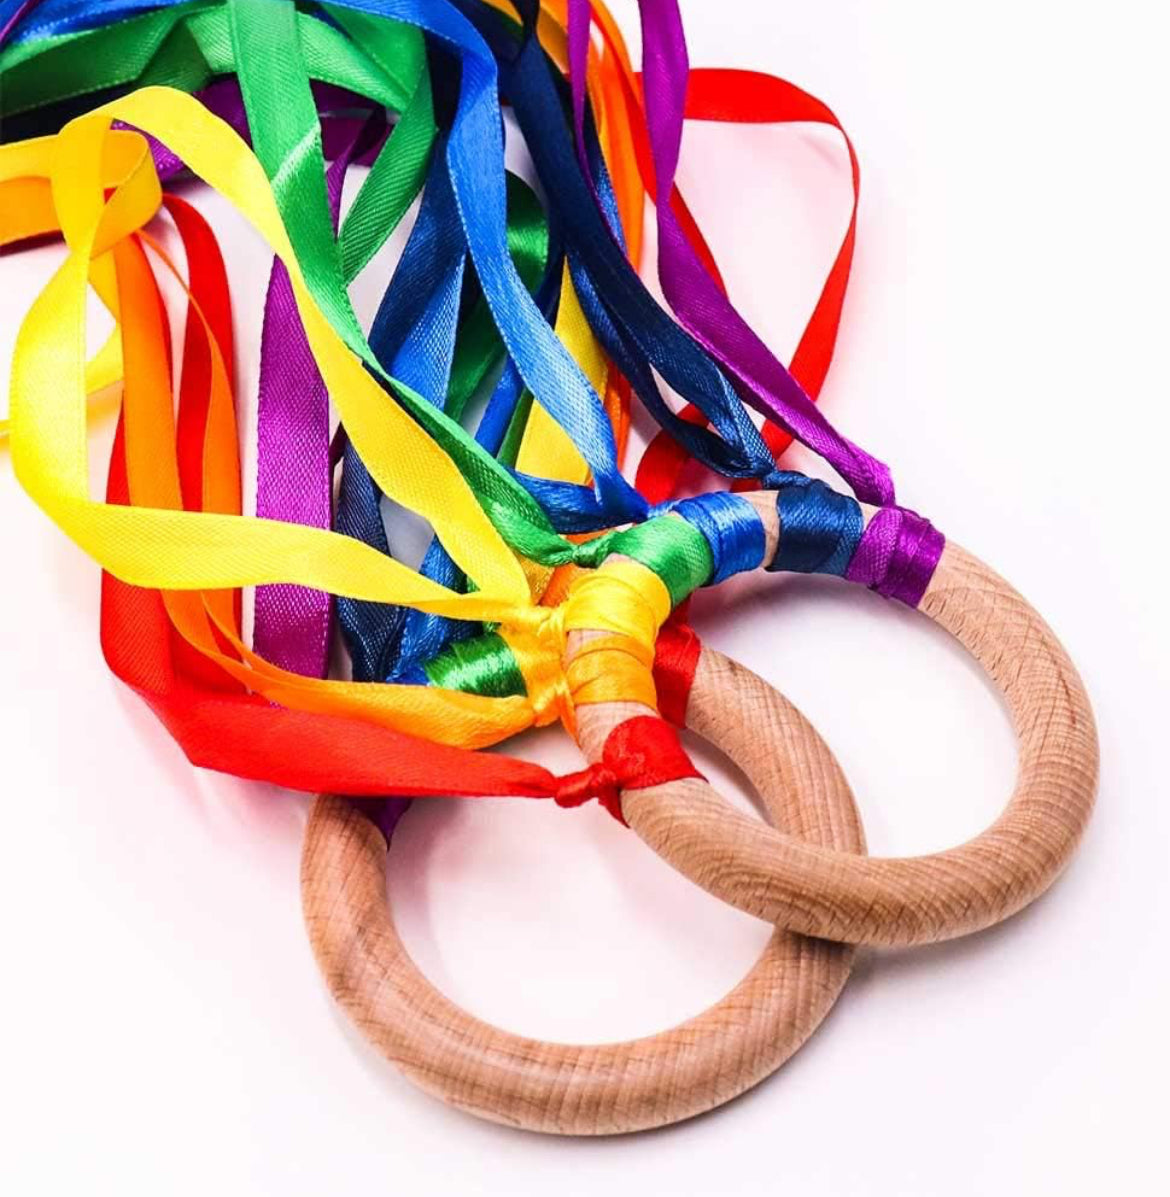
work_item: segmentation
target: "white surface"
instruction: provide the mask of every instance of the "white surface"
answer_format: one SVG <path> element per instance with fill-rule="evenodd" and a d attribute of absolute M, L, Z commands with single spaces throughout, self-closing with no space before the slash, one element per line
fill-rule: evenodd
<path fill-rule="evenodd" d="M 686 3 L 693 63 L 770 69 L 826 98 L 855 137 L 864 170 L 859 250 L 840 352 L 822 404 L 847 433 L 894 464 L 901 496 L 1003 572 L 1052 622 L 1084 674 L 1101 724 L 1103 771 L 1098 813 L 1077 861 L 1048 898 L 1001 929 L 932 950 L 865 954 L 839 1006 L 802 1054 L 746 1098 L 694 1123 L 634 1138 L 571 1142 L 509 1132 L 448 1110 L 402 1081 L 337 1015 L 317 976 L 300 924 L 296 871 L 306 798 L 192 770 L 148 711 L 107 674 L 98 651 L 98 571 L 39 514 L 0 465 L 9 582 L 4 589 L 5 861 L 0 876 L 6 959 L 0 996 L 0 1187 L 10 1194 L 549 1194 L 1029 1195 L 1163 1192 L 1169 831 L 1161 731 L 1170 661 L 1165 625 L 1166 245 L 1161 159 L 1164 72 L 1154 5 L 771 3 Z M 532 1034 L 597 1041 L 660 1029 L 713 1001 L 747 969 L 767 930 L 688 886 L 595 808 L 570 814 L 531 802 L 434 802 L 408 816 L 391 860 L 392 899 L 411 950 L 446 992 L 478 1014 Z M 784 687 L 829 738 L 858 791 L 873 852 L 929 851 L 970 836 L 994 816 L 1013 777 L 1011 734 L 993 696 L 963 656 L 916 618 L 829 582 L 763 580 L 697 603 L 704 636 Z M 846 176 L 832 140 L 801 132 L 689 129 L 682 177 L 741 305 L 776 348 L 789 353 L 844 220 Z M 265 255 L 213 204 L 228 247 L 252 387 Z M 5 370 L 16 326 L 56 251 L 2 259 L 0 358 Z M 566 769 L 578 759 L 561 734 L 522 740 L 516 750 Z M 635 4 L 614 4 L 633 37 Z"/>

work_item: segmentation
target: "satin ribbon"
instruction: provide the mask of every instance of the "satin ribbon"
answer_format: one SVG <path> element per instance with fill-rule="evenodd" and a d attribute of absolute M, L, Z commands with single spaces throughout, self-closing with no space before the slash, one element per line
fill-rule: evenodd
<path fill-rule="evenodd" d="M 493 532 L 451 464 L 418 427 L 377 401 L 378 389 L 345 350 L 310 299 L 278 220 L 263 176 L 245 148 L 186 96 L 157 91 L 128 98 L 65 129 L 54 165 L 54 193 L 73 253 L 30 312 L 19 337 L 13 379 L 13 455 L 19 478 L 49 513 L 112 572 L 136 584 L 174 589 L 220 589 L 259 581 L 296 580 L 354 595 L 502 624 L 526 635 L 546 626 L 551 613 L 533 607 L 519 566 Z M 70 412 L 69 395 L 81 396 L 81 364 L 56 333 L 81 319 L 86 263 L 93 248 L 141 226 L 157 203 L 157 184 L 141 149 L 137 161 L 113 163 L 124 180 L 104 210 L 84 202 L 87 182 L 95 201 L 101 196 L 97 157 L 102 126 L 114 115 L 162 136 L 255 219 L 286 265 L 323 377 L 345 379 L 345 388 L 334 387 L 351 434 L 372 432 L 362 451 L 381 487 L 427 514 L 479 590 L 455 596 L 354 541 L 309 529 L 224 515 L 186 513 L 157 507 L 121 510 L 91 503 L 84 495 L 84 412 Z M 234 644 L 247 666 L 216 657 L 223 667 L 276 701 L 293 701 L 306 708 L 318 701 L 418 730 L 440 741 L 493 743 L 533 718 L 526 703 L 494 702 L 407 687 L 351 685 L 290 678 Z M 595 602 L 586 625 L 629 635 L 624 618 Z M 66 451 L 47 449 L 48 430 L 67 430 Z M 112 134 L 111 142 L 124 152 L 142 144 L 133 134 Z M 566 561 L 581 553 L 599 555 L 601 546 L 566 546 Z"/>
<path fill-rule="evenodd" d="M 545 421 L 549 430 L 547 434 L 551 438 L 555 437 L 560 443 L 566 446 L 568 455 L 575 459 L 576 454 L 568 444 L 567 440 L 551 422 Z M 398 136 L 401 137 L 403 130 L 400 128 L 398 132 Z M 565 457 L 565 451 L 562 449 L 562 457 Z M 261 630 L 258 623 L 258 637 Z M 587 330 L 584 330 L 586 334 L 587 336 Z M 261 505 L 261 509 L 263 510 L 263 505 Z"/>
<path fill-rule="evenodd" d="M 517 53 L 515 42 L 498 22 L 490 26 L 485 12 L 480 26 L 504 61 L 505 82 L 543 183 L 564 219 L 575 281 L 592 324 L 609 353 L 655 417 L 699 459 L 729 476 L 757 476 L 771 470 L 771 457 L 734 390 L 704 351 L 661 310 L 626 262 L 602 212 L 596 206 L 575 158 L 551 76 L 534 40 L 528 36 Z M 677 392 L 701 404 L 717 424 L 717 436 L 677 419 L 659 392 L 654 372 L 660 374 Z M 579 529 L 602 516 L 578 503 L 586 518 Z M 553 510 L 547 490 L 541 490 L 542 501 Z"/>
<path fill-rule="evenodd" d="M 232 771 L 305 788 L 320 788 L 328 775 L 331 787 L 377 794 L 388 781 L 411 793 L 431 793 L 439 787 L 453 793 L 527 793 L 576 803 L 582 794 L 578 778 L 567 789 L 542 770 L 496 758 L 470 757 L 463 775 L 468 784 L 451 784 L 448 776 L 457 763 L 449 754 L 405 737 L 374 736 L 368 727 L 327 717 L 307 722 L 296 712 L 279 712 L 287 721 L 274 721 L 277 710 L 249 700 L 249 696 L 229 693 L 211 698 L 180 681 L 152 629 L 164 612 L 192 645 L 213 635 L 229 636 L 239 619 L 223 596 L 204 596 L 205 615 L 220 607 L 212 628 L 187 601 L 192 595 L 163 595 L 152 620 L 150 594 L 108 578 L 103 631 L 106 650 L 116 670 L 144 692 L 196 762 L 220 768 L 230 759 Z M 116 245 L 120 308 L 126 319 L 127 400 L 111 476 L 110 501 L 122 501 L 137 488 L 143 497 L 176 500 L 181 488 L 158 452 L 168 414 L 167 391 L 151 373 L 166 372 L 165 326 L 159 318 L 158 298 L 140 252 L 126 242 Z M 203 499 L 209 505 L 238 507 L 238 486 L 234 488 L 234 420 L 213 386 L 212 397 L 221 401 L 206 412 Z M 645 627 L 628 624 L 625 629 L 646 644 L 665 611 L 663 595 Z M 576 621 L 597 622 L 599 597 L 580 603 Z M 211 471 L 213 446 L 224 452 L 232 468 Z M 367 760 L 385 767 L 385 775 L 372 780 Z M 638 566 L 623 571 L 624 586 L 637 576 Z M 393 763 L 387 760 L 387 744 L 398 750 Z M 303 740 L 289 739 L 289 729 L 303 731 Z M 181 224 L 190 251 L 190 230 Z M 196 424 L 180 419 L 196 435 Z M 156 650 L 144 655 L 144 641 Z"/>
<path fill-rule="evenodd" d="M 494 89 L 479 85 L 495 70 L 490 58 L 482 52 L 482 45 L 466 25 L 461 27 L 450 11 L 429 3 L 376 3 L 372 0 L 353 1 L 351 7 L 399 16 L 433 30 L 446 39 L 462 54 L 465 66 L 461 91 L 460 111 L 451 143 L 452 181 L 458 191 L 459 162 L 473 163 L 476 130 L 484 131 L 487 115 L 495 112 Z M 581 388 L 568 383 L 566 403 L 554 414 L 582 448 L 592 467 L 598 491 L 598 508 L 590 517 L 595 526 L 612 521 L 620 511 L 621 518 L 640 518 L 645 510 L 616 476 L 597 419 L 597 403 L 591 403 L 588 388 Z M 703 357 L 691 354 L 692 368 L 708 375 L 707 390 L 713 389 L 711 403 L 724 421 L 734 427 L 737 438 L 751 446 L 750 459 L 745 461 L 741 452 L 738 461 L 714 463 L 740 476 L 751 476 L 761 469 L 762 447 L 748 420 L 742 418 L 738 398 L 730 391 L 726 382 L 718 373 L 710 376 L 710 363 Z M 573 493 L 558 489 L 540 488 L 537 493 L 546 507 L 553 508 L 559 505 L 582 506 Z M 469 220 L 468 235 L 474 258 L 476 244 L 488 245 L 499 233 L 494 225 L 487 233 Z M 498 144 L 497 116 L 491 115 L 492 129 L 477 141 L 482 145 L 490 145 L 493 135 Z M 653 386 L 652 377 L 643 369 L 644 398 L 648 398 Z M 494 307 L 498 320 L 508 315 L 497 295 Z M 532 314 L 521 299 L 515 310 L 524 318 Z M 490 202 L 476 209 L 486 213 L 489 218 L 496 205 Z M 672 419 L 660 400 L 657 413 L 668 421 Z M 531 328 L 536 344 L 542 344 L 540 327 Z M 593 432 L 582 436 L 582 418 Z M 702 457 L 704 448 L 700 437 L 698 444 L 692 446 Z M 575 523 L 562 521 L 563 527 L 582 526 L 578 516 Z M 514 327 L 527 326 L 526 319 L 518 319 Z M 675 428 L 679 435 L 688 435 L 684 426 Z M 524 547 L 527 552 L 538 551 L 532 544 Z M 341 328 L 346 321 L 343 309 L 340 314 Z M 629 362 L 622 362 L 626 373 L 630 373 Z M 466 150 L 463 160 L 458 157 L 460 149 Z M 540 365 L 529 360 L 532 371 Z M 599 471 L 598 460 L 604 460 L 604 467 Z M 286 138 L 298 145 L 300 139 Z M 573 378 L 570 370 L 565 379 Z M 541 387 L 536 386 L 537 398 Z"/>
<path fill-rule="evenodd" d="M 774 470 L 771 454 L 742 408 L 737 394 L 704 350 L 666 317 L 608 239 L 613 229 L 605 214 L 604 175 L 591 165 L 595 147 L 586 143 L 586 170 L 573 160 L 553 82 L 531 36 L 535 11 L 533 4 L 521 4 L 529 36 L 517 52 L 515 40 L 477 8 L 477 23 L 501 59 L 506 83 L 548 193 L 565 216 L 571 263 L 586 310 L 608 351 L 660 421 L 689 453 L 726 475 L 775 483 L 784 478 Z M 851 234 L 842 248 L 826 293 L 817 310 L 813 364 L 822 379 L 836 331 L 852 248 Z M 717 436 L 672 414 L 658 393 L 655 370 L 716 422 Z M 585 527 L 589 524 L 566 525 L 554 492 L 544 487 L 532 488 L 562 527 Z M 850 451 L 844 442 L 834 441 L 833 461 L 850 475 L 845 459 Z M 698 244 L 689 248 L 693 262 L 711 257 L 694 233 L 684 233 Z M 670 484 L 652 487 L 652 497 L 660 502 L 671 490 Z M 670 202 L 674 185 L 659 183 L 659 200 Z M 805 116 L 816 104 L 809 96 L 793 115 Z M 820 416 L 814 415 L 807 427 L 824 429 Z M 585 503 L 577 503 L 576 510 L 590 518 Z M 693 220 L 687 217 L 685 227 L 694 230 Z M 681 231 L 685 222 L 674 218 Z M 672 463 L 675 478 L 679 461 Z"/>
<path fill-rule="evenodd" d="M 916 513 L 895 505 L 893 483 L 887 467 L 835 432 L 797 382 L 742 319 L 691 245 L 670 201 L 685 113 L 689 65 L 677 0 L 641 0 L 645 103 L 656 184 L 660 283 L 675 313 L 715 357 L 734 372 L 744 399 L 829 461 L 860 498 L 884 509 L 867 526 L 856 556 L 851 555 L 848 576 L 886 595 L 916 604 L 941 554 L 943 539 Z M 580 162 L 588 172 L 583 76 L 591 21 L 589 0 L 569 0 L 569 47 L 573 84 L 574 116 Z M 781 487 L 803 484 L 803 479 L 776 474 L 768 482 Z M 532 22 L 532 0 L 517 1 L 516 7 Z"/>
<path fill-rule="evenodd" d="M 543 769 L 494 755 L 460 753 L 356 720 L 281 708 L 198 671 L 199 658 L 168 618 L 168 596 L 124 584 L 106 573 L 103 597 L 103 645 L 112 668 L 151 704 L 194 763 L 311 791 L 326 789 L 353 794 L 379 794 L 390 788 L 409 793 L 500 794 L 555 798 L 561 784 Z M 215 483 L 203 493 L 220 495 L 232 506 L 232 479 L 238 475 L 233 422 L 181 410 L 178 424 L 203 446 L 199 467 Z M 188 254 L 211 264 L 201 278 L 199 304 L 219 309 L 226 301 L 226 283 L 209 231 L 196 213 L 172 197 L 167 203 L 178 222 Z M 138 399 L 151 397 L 150 387 L 131 395 L 114 444 L 108 500 L 126 503 L 130 496 L 128 455 L 135 441 L 131 427 L 143 414 Z M 132 379 L 144 363 L 137 343 L 143 325 L 135 324 L 127 356 Z M 140 481 L 156 467 L 158 456 L 148 443 L 135 465 Z M 184 372 L 192 368 L 210 385 L 212 372 L 199 366 L 212 358 L 192 358 L 184 346 Z M 238 632 L 238 611 L 222 614 Z M 223 291 L 218 299 L 207 294 L 218 286 Z M 130 294 L 127 301 L 158 298 Z M 138 270 L 137 280 L 148 283 L 148 276 Z"/>
<path fill-rule="evenodd" d="M 616 354 L 625 372 L 640 377 L 643 397 L 656 405 L 657 414 L 672 425 L 678 435 L 689 439 L 688 448 L 733 476 L 754 477 L 767 468 L 768 456 L 753 426 L 744 416 L 737 397 L 703 354 L 694 352 L 691 341 L 678 340 L 676 328 L 668 321 L 659 328 L 660 337 L 667 337 L 666 352 L 658 352 L 657 366 L 668 368 L 680 356 L 688 360 L 691 373 L 708 379 L 702 385 L 712 394 L 709 400 L 723 421 L 722 430 L 741 446 L 725 451 L 718 441 L 704 442 L 702 436 L 692 436 L 687 423 L 675 421 L 658 396 L 652 374 L 629 355 Z M 604 500 L 593 506 L 577 491 L 556 487 L 530 486 L 564 528 L 584 528 L 613 520 L 612 503 L 607 507 Z M 528 555 L 540 557 L 543 548 L 531 541 L 517 545 L 514 534 L 508 538 Z M 589 289 L 581 286 L 582 297 L 592 317 L 598 305 L 589 306 Z M 671 380 L 686 391 L 686 380 L 678 378 L 676 369 Z M 623 518 L 637 518 L 642 514 L 634 509 L 623 513 Z M 618 347 L 611 341 L 606 345 L 613 354 Z M 362 5 L 366 8 L 386 8 L 378 5 Z M 406 6 L 415 18 L 414 6 Z M 456 451 L 456 446 L 448 445 L 449 451 Z M 460 463 L 470 465 L 470 460 L 465 459 Z M 568 508 L 567 516 L 560 512 Z"/>
<path fill-rule="evenodd" d="M 558 557 L 564 560 L 566 551 L 557 538 L 541 535 L 548 524 L 541 512 L 507 474 L 484 459 L 461 433 L 440 415 L 434 416 L 409 392 L 401 391 L 399 397 L 413 414 L 422 420 L 442 442 L 445 449 L 457 458 L 461 467 L 475 482 L 486 507 L 499 517 L 510 540 L 531 558 L 550 553 L 553 564 Z M 334 314 L 348 310 L 348 301 L 326 282 L 334 268 L 329 265 L 333 247 L 324 245 L 316 268 L 308 281 L 315 282 Z M 351 318 L 342 318 L 350 344 L 369 360 L 371 356 Z M 504 518 L 509 511 L 514 515 L 510 520 Z M 201 20 L 212 14 L 201 14 Z M 294 215 L 299 215 L 299 209 L 294 208 Z"/>
<path fill-rule="evenodd" d="M 893 503 L 894 491 L 888 468 L 835 432 L 795 380 L 744 321 L 698 260 L 671 206 L 670 195 L 678 160 L 689 67 L 682 25 L 675 0 L 640 0 L 643 37 L 643 83 L 650 141 L 655 167 L 659 245 L 659 278 L 667 299 L 686 327 L 741 381 L 743 398 L 833 465 L 862 501 L 885 505 Z M 582 124 L 584 45 L 589 29 L 589 0 L 570 0 L 570 55 L 575 68 L 574 100 L 580 152 L 584 153 Z"/>
<path fill-rule="evenodd" d="M 176 600 L 126 585 L 107 575 L 103 617 L 103 640 L 111 665 L 153 705 L 195 762 L 306 789 L 332 788 L 350 792 L 376 793 L 388 783 L 415 793 L 505 793 L 551 796 L 571 804 L 581 799 L 580 777 L 567 790 L 544 770 L 496 757 L 472 756 L 459 765 L 462 781 L 452 784 L 450 775 L 458 763 L 443 749 L 334 717 L 303 718 L 300 712 L 279 710 L 221 685 L 191 685 L 191 658 L 178 636 L 166 641 L 164 608 Z M 184 347 L 183 373 L 193 380 L 180 399 L 179 436 L 204 447 L 203 461 L 179 454 L 187 493 L 199 492 L 209 503 L 238 507 L 238 462 L 235 456 L 235 432 L 230 410 L 187 412 L 188 399 L 200 392 L 199 381 L 210 384 L 212 356 L 193 355 L 190 337 Z M 165 366 L 166 353 L 150 353 L 151 338 L 141 337 L 150 320 L 135 319 L 127 329 L 127 409 L 115 444 L 109 499 L 124 503 L 129 496 L 126 468 L 127 446 L 138 439 L 138 485 L 150 485 L 160 459 L 155 445 L 137 426 L 164 388 L 146 386 L 142 371 Z M 174 197 L 167 202 L 180 227 L 189 259 L 206 264 L 199 277 L 200 302 L 209 312 L 226 305 L 226 282 L 208 230 L 193 210 Z M 145 297 L 147 311 L 157 308 L 158 294 L 141 296 L 130 282 L 147 283 L 150 278 L 133 259 L 123 265 L 131 276 L 122 299 L 125 310 Z M 196 466 L 206 475 L 197 489 L 189 484 Z M 219 321 L 215 322 L 215 340 L 231 335 Z M 165 325 L 155 320 L 156 342 L 165 340 Z M 154 406 L 165 420 L 166 402 Z"/>
<path fill-rule="evenodd" d="M 84 371 L 75 331 L 84 327 L 82 304 L 91 255 L 100 290 L 107 248 L 151 217 L 161 197 L 144 142 L 134 134 L 105 134 L 111 118 L 119 118 L 165 138 L 181 156 L 248 216 L 284 262 L 319 366 L 343 409 L 350 435 L 365 442 L 364 458 L 387 492 L 422 511 L 440 531 L 459 562 L 481 587 L 479 595 L 451 596 L 345 537 L 260 521 L 241 521 L 154 511 L 134 512 L 135 537 L 102 542 L 102 554 L 132 580 L 174 588 L 235 585 L 296 579 L 291 561 L 308 565 L 314 582 L 336 592 L 389 601 L 418 601 L 440 611 L 474 612 L 484 619 L 505 613 L 510 602 L 528 598 L 523 573 L 481 511 L 458 470 L 414 422 L 381 399 L 382 391 L 345 347 L 310 298 L 263 172 L 242 142 L 186 95 L 150 88 L 76 121 L 54 140 L 0 150 L 0 168 L 25 174 L 20 158 L 48 157 L 55 204 L 72 253 L 35 303 L 19 334 L 13 372 L 11 418 L 13 458 L 22 482 L 61 515 L 77 538 L 90 543 L 98 529 L 124 524 L 121 515 L 84 498 L 84 424 L 75 408 L 84 388 Z M 113 158 L 114 195 L 102 207 L 102 152 Z M 185 551 L 174 548 L 175 536 L 188 536 L 192 543 Z M 263 543 L 267 565 L 252 555 Z"/>

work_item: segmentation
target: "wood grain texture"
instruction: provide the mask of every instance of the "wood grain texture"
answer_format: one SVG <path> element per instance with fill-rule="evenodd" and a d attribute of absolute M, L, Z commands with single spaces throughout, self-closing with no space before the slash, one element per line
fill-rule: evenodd
<path fill-rule="evenodd" d="M 306 924 L 316 958 L 332 994 L 375 1046 L 419 1086 L 455 1106 L 495 1122 L 542 1132 L 581 1135 L 623 1133 L 666 1125 L 710 1110 L 750 1088 L 783 1064 L 822 1021 L 848 978 L 853 948 L 777 930 L 749 974 L 720 1002 L 694 1018 L 658 1035 L 607 1045 L 569 1045 L 540 1041 L 505 1032 L 470 1015 L 438 992 L 412 962 L 395 928 L 386 893 L 387 854 L 379 831 L 344 799 L 322 796 L 311 811 L 302 858 L 302 894 Z M 689 718 L 693 726 L 737 761 L 760 793 L 773 819 L 791 834 L 849 854 L 864 851 L 861 827 L 847 783 L 827 747 L 799 712 L 756 676 L 707 651 L 706 664 L 691 696 Z M 577 728 L 587 757 L 595 760 L 609 725 L 646 709 L 629 703 L 580 708 Z"/>
<path fill-rule="evenodd" d="M 761 825 L 737 812 L 705 784 L 689 781 L 626 793 L 622 809 L 633 830 L 690 879 L 739 908 L 799 932 L 849 943 L 902 946 L 943 940 L 985 928 L 1017 912 L 1047 889 L 1067 864 L 1090 816 L 1097 786 L 1098 745 L 1094 718 L 1081 680 L 1058 640 L 1033 608 L 998 575 L 956 544 L 948 544 L 919 609 L 960 641 L 984 669 L 1007 703 L 1018 742 L 1017 786 L 1001 816 L 985 833 L 952 850 L 910 858 L 879 858 L 856 855 Z M 734 692 L 739 667 L 705 654 L 699 670 L 704 686 Z M 696 731 L 718 738 L 738 715 L 731 698 L 696 715 Z"/>

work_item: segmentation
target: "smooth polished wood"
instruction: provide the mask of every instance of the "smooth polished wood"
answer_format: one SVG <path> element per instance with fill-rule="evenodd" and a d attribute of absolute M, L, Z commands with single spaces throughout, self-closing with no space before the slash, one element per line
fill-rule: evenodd
<path fill-rule="evenodd" d="M 658 1035 L 607 1045 L 565 1045 L 513 1035 L 475 1018 L 439 993 L 411 960 L 396 930 L 386 893 L 387 852 L 379 831 L 343 798 L 322 796 L 311 812 L 302 859 L 302 894 L 306 924 L 316 958 L 332 994 L 374 1045 L 418 1085 L 447 1102 L 489 1120 L 537 1131 L 579 1135 L 623 1133 L 665 1125 L 708 1111 L 750 1088 L 783 1064 L 824 1019 L 849 975 L 853 948 L 777 930 L 749 974 L 723 999 L 700 1015 Z M 846 781 L 826 745 L 796 709 L 759 678 L 704 649 L 705 662 L 689 703 L 689 722 L 738 763 L 762 796 L 772 819 L 790 833 L 846 853 L 864 852 L 863 831 Z M 587 758 L 596 760 L 609 726 L 646 709 L 630 703 L 580 708 L 577 728 Z"/>
<path fill-rule="evenodd" d="M 1019 747 L 1016 788 L 1000 818 L 984 833 L 957 848 L 919 857 L 883 858 L 855 855 L 763 826 L 741 815 L 705 784 L 688 781 L 626 793 L 622 809 L 631 827 L 655 850 L 690 879 L 739 908 L 801 933 L 857 944 L 904 946 L 943 940 L 986 928 L 1012 915 L 1046 891 L 1067 864 L 1091 814 L 1097 787 L 1099 741 L 1084 685 L 1057 638 L 1031 606 L 997 574 L 959 546 L 949 542 L 918 610 L 959 640 L 985 671 L 1008 705 Z M 729 694 L 729 701 L 704 708 L 695 730 L 717 738 L 739 715 L 731 699 L 739 666 L 704 657 L 698 681 Z"/>

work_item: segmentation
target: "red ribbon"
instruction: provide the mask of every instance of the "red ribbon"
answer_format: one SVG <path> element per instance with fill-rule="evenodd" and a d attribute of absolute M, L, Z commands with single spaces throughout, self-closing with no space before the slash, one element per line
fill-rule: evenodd
<path fill-rule="evenodd" d="M 146 701 L 195 765 L 308 792 L 333 792 L 356 796 L 413 795 L 550 797 L 567 807 L 595 798 L 622 823 L 619 792 L 697 775 L 669 724 L 648 715 L 624 722 L 607 738 L 601 763 L 561 780 L 542 767 L 497 754 L 467 751 L 422 740 L 356 719 L 279 707 L 252 693 L 189 645 L 170 624 L 159 592 L 129 586 L 103 573 L 101 641 L 110 669 Z M 812 120 L 842 128 L 825 105 L 784 81 L 746 71 L 692 71 L 686 111 L 694 119 L 766 122 Z M 190 508 L 200 507 L 211 351 L 199 319 L 187 320 L 176 431 L 183 502 Z M 165 200 L 185 246 L 192 296 L 206 315 L 225 362 L 232 363 L 231 305 L 221 254 L 207 222 L 185 201 L 170 195 Z M 858 167 L 851 145 L 855 214 L 792 364 L 793 372 L 814 397 L 823 383 L 835 344 L 854 245 Z M 655 668 L 661 714 L 681 727 L 701 645 L 680 607 L 659 636 Z M 638 487 L 654 502 L 674 493 L 686 455 L 674 441 L 660 433 L 646 452 L 638 472 Z M 107 498 L 112 503 L 128 503 L 124 429 L 120 419 L 110 465 Z M 677 190 L 673 199 L 688 235 L 718 282 L 718 267 Z M 644 173 L 650 164 L 645 130 L 634 121 L 634 137 Z M 774 452 L 781 452 L 789 440 L 770 426 L 765 431 Z M 686 418 L 702 419 L 689 407 Z"/>

